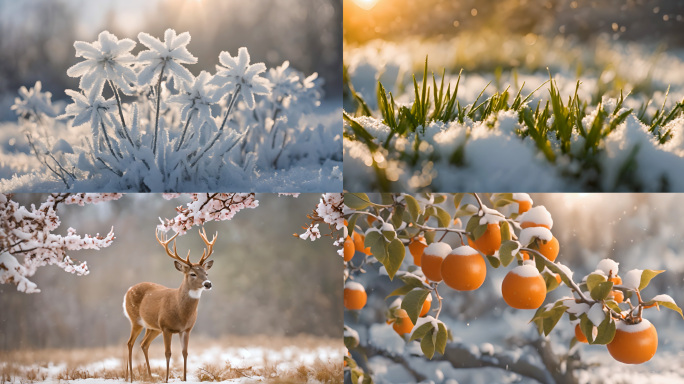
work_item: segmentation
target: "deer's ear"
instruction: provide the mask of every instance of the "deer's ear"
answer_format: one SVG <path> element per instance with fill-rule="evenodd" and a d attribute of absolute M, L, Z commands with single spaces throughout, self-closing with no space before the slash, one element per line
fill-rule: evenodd
<path fill-rule="evenodd" d="M 208 270 L 212 267 L 214 260 L 210 260 L 204 264 L 205 271 L 206 270 Z"/>
<path fill-rule="evenodd" d="M 174 261 L 175 268 L 179 271 L 185 273 L 187 270 L 187 266 L 183 264 L 178 261 Z"/>

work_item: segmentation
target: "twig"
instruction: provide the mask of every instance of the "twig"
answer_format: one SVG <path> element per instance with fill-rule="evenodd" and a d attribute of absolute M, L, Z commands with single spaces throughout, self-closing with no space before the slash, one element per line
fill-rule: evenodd
<path fill-rule="evenodd" d="M 226 114 L 222 123 L 219 129 L 212 140 L 204 149 L 193 161 L 190 167 L 194 167 L 202 156 L 217 142 L 222 133 L 228 118 L 231 112 L 241 88 L 241 84 L 238 84 L 231 98 Z M 236 141 L 226 152 L 230 151 L 239 141 L 242 138 L 238 138 Z M 246 133 L 250 132 L 248 129 Z"/>
<path fill-rule="evenodd" d="M 156 87 L 157 89 L 157 103 L 155 123 L 155 129 L 152 146 L 153 146 L 153 155 L 156 155 L 157 141 L 158 134 L 159 118 L 160 109 L 161 89 L 161 84 L 163 75 L 167 61 L 164 61 L 159 77 L 158 82 Z"/>
<path fill-rule="evenodd" d="M 178 151 L 181 147 L 185 137 L 188 128 L 193 114 L 195 111 L 194 107 L 189 113 L 182 135 L 176 147 L 175 151 Z"/>

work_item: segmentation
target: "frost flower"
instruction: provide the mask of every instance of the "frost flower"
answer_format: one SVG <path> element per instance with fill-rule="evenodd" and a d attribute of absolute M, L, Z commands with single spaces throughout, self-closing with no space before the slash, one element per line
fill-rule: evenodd
<path fill-rule="evenodd" d="M 41 92 L 42 85 L 40 81 L 37 81 L 33 88 L 28 89 L 23 85 L 19 90 L 20 97 L 15 98 L 15 102 L 11 109 L 16 111 L 17 114 L 25 118 L 31 115 L 39 116 L 42 114 L 52 117 L 57 116 L 52 106 L 50 92 Z"/>
<path fill-rule="evenodd" d="M 239 85 L 240 89 L 239 94 L 245 102 L 249 109 L 253 109 L 255 105 L 254 95 L 266 95 L 270 93 L 270 89 L 268 80 L 258 75 L 266 71 L 266 67 L 264 63 L 249 64 L 250 58 L 247 48 L 241 46 L 236 57 L 232 57 L 228 52 L 220 52 L 219 59 L 221 65 L 217 65 L 217 73 L 211 83 L 219 86 L 219 90 L 223 95 Z"/>
<path fill-rule="evenodd" d="M 190 43 L 191 37 L 188 32 L 184 32 L 179 35 L 172 29 L 166 29 L 164 36 L 164 42 L 146 33 L 142 32 L 138 34 L 139 41 L 150 49 L 139 53 L 137 57 L 139 61 L 146 63 L 138 75 L 138 83 L 141 85 L 149 85 L 154 78 L 164 73 L 169 77 L 173 77 L 177 80 L 183 83 L 192 83 L 194 78 L 190 71 L 180 64 L 193 64 L 197 63 L 198 59 L 190 54 L 186 47 Z"/>
<path fill-rule="evenodd" d="M 73 99 L 74 103 L 70 104 L 66 107 L 65 114 L 58 117 L 65 118 L 73 116 L 72 126 L 79 126 L 84 124 L 89 121 L 91 122 L 91 127 L 96 143 L 98 138 L 99 126 L 101 121 L 104 117 L 103 113 L 106 113 L 116 107 L 116 101 L 112 98 L 106 100 L 98 92 L 92 91 L 87 99 L 84 94 L 71 90 L 64 90 Z"/>
<path fill-rule="evenodd" d="M 106 80 L 112 81 L 124 92 L 130 94 L 132 90 L 129 84 L 134 82 L 136 77 L 131 65 L 135 58 L 130 52 L 137 44 L 131 39 L 119 40 L 116 36 L 104 30 L 98 35 L 98 40 L 90 44 L 79 40 L 74 43 L 77 57 L 83 57 L 87 59 L 74 65 L 67 70 L 67 74 L 71 77 L 81 77 L 79 87 L 88 92 L 93 88 L 101 90 Z"/>
<path fill-rule="evenodd" d="M 192 85 L 186 87 L 186 92 L 170 97 L 169 101 L 182 105 L 181 114 L 182 119 L 186 121 L 191 113 L 192 121 L 193 125 L 200 126 L 205 122 L 209 124 L 215 129 L 217 129 L 216 123 L 211 112 L 211 105 L 218 101 L 216 96 L 215 87 L 208 84 L 213 78 L 207 71 L 202 71 Z"/>

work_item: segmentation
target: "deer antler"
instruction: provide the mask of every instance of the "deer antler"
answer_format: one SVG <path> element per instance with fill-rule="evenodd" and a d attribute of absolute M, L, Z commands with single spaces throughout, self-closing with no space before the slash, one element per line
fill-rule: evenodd
<path fill-rule="evenodd" d="M 177 233 L 169 239 L 167 240 L 164 239 L 164 233 L 161 239 L 159 237 L 159 231 L 155 231 L 155 236 L 157 240 L 165 249 L 168 256 L 189 266 L 193 264 L 189 261 L 190 251 L 185 260 L 179 257 L 176 250 L 176 245 L 175 238 L 179 235 Z M 168 248 L 168 244 L 173 240 L 173 252 Z"/>
<path fill-rule="evenodd" d="M 198 264 L 203 265 L 203 264 L 209 257 L 213 252 L 213 247 L 216 240 L 217 240 L 218 232 L 214 235 L 212 241 L 208 241 L 205 230 L 203 227 L 199 232 L 200 235 L 207 246 L 207 247 L 203 252 L 203 254 Z"/>

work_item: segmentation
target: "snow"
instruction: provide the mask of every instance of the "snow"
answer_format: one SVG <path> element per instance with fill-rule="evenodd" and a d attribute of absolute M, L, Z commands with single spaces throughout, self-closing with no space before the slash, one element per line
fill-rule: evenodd
<path fill-rule="evenodd" d="M 519 223 L 530 222 L 539 225 L 543 225 L 548 226 L 550 230 L 553 226 L 553 220 L 550 213 L 543 205 L 533 207 L 529 210 L 516 218 L 516 221 L 521 222 Z"/>
<path fill-rule="evenodd" d="M 531 203 L 533 202 L 529 194 L 525 193 L 513 193 L 512 195 L 512 199 L 516 201 L 521 202 L 526 201 Z"/>
<path fill-rule="evenodd" d="M 666 294 L 661 294 L 657 295 L 651 299 L 652 301 L 663 302 L 671 303 L 676 305 L 676 303 L 672 297 Z"/>
<path fill-rule="evenodd" d="M 641 319 L 643 320 L 639 323 L 635 324 L 628 324 L 619 320 L 616 325 L 617 330 L 629 333 L 634 333 L 641 332 L 650 328 L 652 325 L 649 320 L 645 319 Z"/>
<path fill-rule="evenodd" d="M 453 250 L 447 243 L 441 242 L 434 242 L 427 247 L 424 251 L 424 256 L 427 255 L 439 257 L 443 259 Z"/>
<path fill-rule="evenodd" d="M 227 347 L 214 346 L 201 350 L 194 349 L 188 356 L 188 379 L 185 383 L 192 384 L 202 383 L 197 376 L 199 369 L 210 364 L 221 366 L 228 364 L 234 368 L 251 368 L 257 372 L 260 368 L 274 369 L 276 375 L 281 375 L 291 371 L 300 366 L 311 366 L 317 362 L 332 363 L 341 361 L 344 355 L 344 347 L 313 346 L 309 347 L 287 346 L 277 349 L 272 349 L 265 347 Z M 22 371 L 36 370 L 39 378 L 43 373 L 48 377 L 44 380 L 31 380 L 34 384 L 58 384 L 64 382 L 56 377 L 68 368 L 72 368 L 63 363 L 55 364 L 50 363 L 21 366 Z M 121 358 L 106 358 L 102 360 L 90 363 L 78 368 L 93 374 L 102 370 L 121 370 L 125 363 Z M 227 383 L 250 383 L 264 381 L 273 378 L 256 375 L 246 375 L 248 376 L 221 381 Z M 122 379 L 91 378 L 87 379 L 68 380 L 72 383 L 81 383 L 85 384 L 96 383 L 127 383 Z M 178 360 L 179 353 L 172 357 L 171 369 L 177 376 L 182 370 L 182 358 Z M 162 358 L 150 358 L 150 365 L 153 369 L 166 368 L 166 360 Z M 24 382 L 19 378 L 7 382 L 17 384 Z M 182 382 L 181 378 L 169 379 L 169 382 Z M 134 359 L 134 371 L 140 361 Z M 0 369 L 8 363 L 0 362 Z M 318 384 L 316 380 L 308 382 Z"/>
<path fill-rule="evenodd" d="M 525 263 L 524 265 L 518 266 L 512 269 L 509 273 L 512 273 L 522 277 L 526 278 L 538 276 L 541 274 L 539 272 L 534 265 L 535 264 L 529 264 Z"/>
<path fill-rule="evenodd" d="M 605 276 L 610 276 L 614 277 L 618 275 L 619 267 L 618 269 L 619 263 L 611 259 L 607 258 L 600 261 L 597 266 L 597 271 L 601 271 Z"/>
<path fill-rule="evenodd" d="M 307 76 L 285 63 L 267 73 L 264 63 L 250 64 L 247 48 L 239 48 L 236 58 L 224 51 L 219 54 L 221 65 L 214 76 L 202 71 L 196 78 L 184 65 L 198 61 L 186 49 L 191 35 L 168 29 L 162 41 L 145 33 L 138 34 L 139 41 L 148 48 L 134 57 L 130 52 L 137 44 L 131 39 L 120 39 L 105 30 L 94 43 L 75 42 L 76 55 L 85 58 L 67 70 L 69 76 L 81 78 L 79 90 L 64 90 L 74 101 L 67 106 L 52 105 L 50 92 L 41 92 L 41 82 L 30 89 L 22 87 L 13 108 L 19 116 L 19 124 L 6 124 L 8 144 L 0 152 L 0 192 L 67 191 L 188 191 L 207 190 L 269 192 L 323 192 L 342 191 L 342 135 L 340 131 L 341 100 L 323 100 L 321 81 L 315 73 Z M 117 93 L 107 100 L 102 96 L 108 92 L 114 87 Z M 133 97 L 117 99 L 119 92 Z"/>
<path fill-rule="evenodd" d="M 347 281 L 349 282 L 346 282 L 344 288 L 346 289 L 365 292 L 365 288 L 359 283 L 351 281 Z"/>
<path fill-rule="evenodd" d="M 552 241 L 553 235 L 550 230 L 544 227 L 529 227 L 524 229 L 520 232 L 519 239 L 520 244 L 526 247 L 530 245 L 535 238 L 540 239 L 544 241 Z"/>
<path fill-rule="evenodd" d="M 465 256 L 478 255 L 479 253 L 473 248 L 469 246 L 465 245 L 464 246 L 460 246 L 452 250 L 448 255 Z"/>
<path fill-rule="evenodd" d="M 593 304 L 587 313 L 588 319 L 593 323 L 596 328 L 605 320 L 605 314 L 602 303 L 597 302 Z"/>
<path fill-rule="evenodd" d="M 638 290 L 641 282 L 641 278 L 643 270 L 639 269 L 635 269 L 628 271 L 625 275 L 623 279 L 623 286 L 629 289 Z"/>

